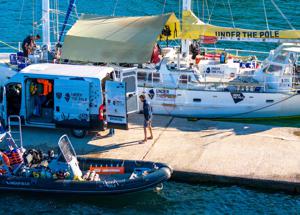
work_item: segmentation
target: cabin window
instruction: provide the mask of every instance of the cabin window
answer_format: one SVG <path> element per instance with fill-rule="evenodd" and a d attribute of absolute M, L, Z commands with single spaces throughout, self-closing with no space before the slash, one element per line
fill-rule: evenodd
<path fill-rule="evenodd" d="M 264 72 L 271 73 L 278 72 L 282 71 L 282 66 L 276 65 L 271 64 L 265 71 L 264 69 Z"/>
<path fill-rule="evenodd" d="M 201 98 L 195 98 L 194 97 L 193 102 L 201 102 Z"/>
<path fill-rule="evenodd" d="M 147 79 L 147 73 L 145 72 L 138 72 L 137 75 L 137 79 L 140 81 L 146 81 Z"/>
<path fill-rule="evenodd" d="M 180 75 L 179 79 L 179 83 L 186 84 L 191 81 L 191 79 L 190 75 L 185 74 L 181 74 L 183 75 Z"/>
<path fill-rule="evenodd" d="M 285 63 L 286 59 L 288 55 L 288 52 L 282 52 L 284 53 L 280 53 L 275 57 L 274 61 L 278 63 L 283 63 L 281 64 Z"/>
<path fill-rule="evenodd" d="M 160 73 L 150 73 L 148 79 L 150 81 L 156 82 L 160 82 Z"/>

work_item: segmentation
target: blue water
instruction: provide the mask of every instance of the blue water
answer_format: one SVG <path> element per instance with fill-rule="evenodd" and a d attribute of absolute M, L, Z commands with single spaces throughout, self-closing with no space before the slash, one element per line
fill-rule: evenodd
<path fill-rule="evenodd" d="M 294 196 L 281 193 L 270 193 L 262 191 L 251 190 L 234 186 L 225 187 L 202 185 L 192 185 L 170 182 L 165 184 L 164 190 L 160 192 L 151 191 L 117 197 L 94 198 L 36 195 L 26 195 L 1 193 L 0 204 L 0 214 L 128 214 L 253 214 L 295 214 L 300 213 L 300 196 Z M 39 21 L 41 16 L 41 0 L 0 0 L 0 41 L 11 42 L 14 46 L 26 36 L 32 32 L 32 20 Z M 115 9 L 115 15 L 123 16 L 160 14 L 164 11 L 179 14 L 179 1 L 169 0 L 77 0 L 77 7 L 78 13 L 88 13 L 106 15 L 111 15 Z M 259 29 L 266 29 L 264 11 L 262 7 L 262 0 L 230 0 L 232 12 L 236 27 Z M 215 0 L 208 0 L 208 10 L 205 4 L 204 15 L 202 8 L 202 0 L 193 1 L 193 11 L 206 22 L 210 16 L 213 24 L 228 26 L 232 26 L 231 18 L 227 0 L 217 0 L 212 15 L 208 15 L 212 10 Z M 295 28 L 300 30 L 300 0 L 274 0 Z M 269 0 L 265 0 L 270 29 L 289 29 L 288 24 L 283 19 Z M 230 48 L 251 49 L 265 51 L 275 48 L 276 44 L 263 43 L 229 42 L 224 42 L 217 45 Z M 59 0 L 60 10 L 67 10 L 67 0 Z M 284 121 L 285 125 L 299 125 L 299 121 Z M 40 27 L 34 31 L 41 33 Z M 76 19 L 71 19 L 70 24 L 74 23 Z M 4 50 L 0 44 L 0 51 Z M 62 16 L 60 22 L 64 21 Z"/>
<path fill-rule="evenodd" d="M 59 214 L 65 215 L 68 214 L 225 214 L 297 214 L 300 210 L 300 197 L 296 196 L 291 196 L 280 193 L 266 193 L 234 187 L 203 186 L 191 185 L 170 182 L 165 184 L 165 188 L 159 192 L 150 191 L 133 194 L 114 197 L 103 197 L 99 198 L 91 197 L 74 197 L 58 195 L 53 195 L 49 196 L 43 195 L 34 195 L 6 194 L 1 196 L 0 201 L 0 214 Z"/>

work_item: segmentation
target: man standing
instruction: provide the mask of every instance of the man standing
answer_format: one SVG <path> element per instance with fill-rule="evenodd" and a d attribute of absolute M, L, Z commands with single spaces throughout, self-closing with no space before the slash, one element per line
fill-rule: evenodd
<path fill-rule="evenodd" d="M 35 45 L 35 41 L 40 39 L 40 36 L 38 35 L 34 36 L 28 36 L 23 40 L 22 44 L 22 48 L 24 56 L 24 57 L 28 57 L 28 56 L 32 51 L 32 50 L 36 44 Z"/>
<path fill-rule="evenodd" d="M 140 95 L 139 97 L 141 101 L 143 104 L 144 122 L 144 140 L 140 143 L 146 143 L 148 139 L 153 139 L 152 126 L 152 108 L 149 102 L 146 100 L 145 95 Z M 148 138 L 147 135 L 147 128 L 149 129 L 150 133 L 150 137 Z"/>

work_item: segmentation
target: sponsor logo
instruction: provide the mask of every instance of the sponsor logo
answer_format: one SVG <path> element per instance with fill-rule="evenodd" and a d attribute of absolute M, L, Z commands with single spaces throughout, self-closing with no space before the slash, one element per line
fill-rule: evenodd
<path fill-rule="evenodd" d="M 244 100 L 245 96 L 241 93 L 231 93 L 231 95 L 233 99 L 234 102 L 237 103 L 238 103 Z"/>
<path fill-rule="evenodd" d="M 56 98 L 59 99 L 61 99 L 62 95 L 62 93 L 61 92 L 57 92 L 56 94 Z"/>
<path fill-rule="evenodd" d="M 64 99 L 65 97 L 65 99 L 68 103 L 70 99 L 70 94 L 68 93 L 66 93 Z"/>
<path fill-rule="evenodd" d="M 153 99 L 155 95 L 155 93 L 153 89 L 151 89 L 150 91 L 149 89 L 148 95 L 150 99 Z"/>

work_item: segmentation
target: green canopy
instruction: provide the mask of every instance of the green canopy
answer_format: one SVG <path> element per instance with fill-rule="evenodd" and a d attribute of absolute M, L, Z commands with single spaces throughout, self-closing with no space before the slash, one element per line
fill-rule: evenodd
<path fill-rule="evenodd" d="M 62 58 L 75 61 L 92 62 L 119 63 L 144 63 L 150 60 L 153 48 L 165 25 L 169 22 L 178 22 L 178 21 L 174 14 L 164 14 L 166 15 L 135 17 L 102 17 L 91 15 L 83 15 L 71 28 L 66 35 L 63 47 Z"/>

